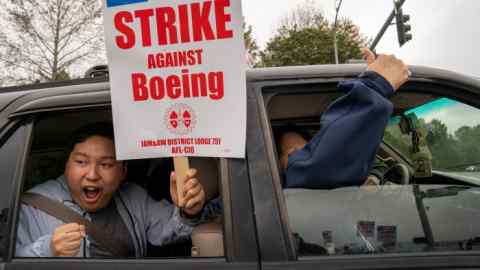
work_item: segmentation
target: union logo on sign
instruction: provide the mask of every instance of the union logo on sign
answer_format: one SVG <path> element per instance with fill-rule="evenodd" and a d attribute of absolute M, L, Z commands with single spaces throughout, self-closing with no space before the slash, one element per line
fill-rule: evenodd
<path fill-rule="evenodd" d="M 168 130 L 173 133 L 179 135 L 185 135 L 191 133 L 193 129 L 196 125 L 196 115 L 193 109 L 188 105 L 181 103 L 177 103 L 168 108 L 165 113 L 164 118 L 164 122 Z"/>

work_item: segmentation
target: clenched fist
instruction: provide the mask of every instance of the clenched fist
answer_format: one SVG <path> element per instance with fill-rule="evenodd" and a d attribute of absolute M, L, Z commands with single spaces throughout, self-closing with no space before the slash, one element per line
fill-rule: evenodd
<path fill-rule="evenodd" d="M 69 223 L 56 228 L 52 236 L 50 245 L 52 253 L 55 256 L 72 257 L 78 254 L 81 244 L 82 239 L 86 236 L 85 229 L 85 225 L 80 225 L 76 223 Z"/>
<path fill-rule="evenodd" d="M 195 177 L 197 171 L 194 169 L 189 169 L 186 174 L 186 179 L 177 179 L 175 172 L 172 172 L 170 178 L 170 192 L 172 199 L 174 203 L 177 207 L 182 208 L 183 212 L 190 216 L 194 216 L 198 214 L 203 208 L 205 201 L 206 196 L 202 185 Z M 184 181 L 183 200 L 181 201 L 178 200 L 177 189 L 176 181 Z"/>

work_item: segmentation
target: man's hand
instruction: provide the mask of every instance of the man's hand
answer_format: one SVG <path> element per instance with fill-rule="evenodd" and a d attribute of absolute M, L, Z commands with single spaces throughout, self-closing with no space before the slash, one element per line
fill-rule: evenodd
<path fill-rule="evenodd" d="M 374 53 L 367 48 L 363 48 L 362 51 L 367 61 L 367 70 L 375 71 L 387 80 L 392 86 L 395 91 L 403 84 L 408 80 L 409 74 L 408 67 L 404 64 L 402 60 L 396 58 L 392 55 L 379 54 L 376 58 Z"/>
<path fill-rule="evenodd" d="M 189 169 L 186 174 L 186 179 L 177 179 L 174 171 L 170 176 L 170 193 L 173 201 L 175 205 L 183 210 L 183 212 L 190 216 L 195 216 L 202 210 L 205 203 L 205 193 L 202 185 L 195 177 L 197 171 L 194 169 Z M 176 181 L 180 181 L 184 180 L 183 201 L 179 203 L 177 192 L 177 188 Z"/>
<path fill-rule="evenodd" d="M 50 245 L 52 253 L 55 256 L 72 257 L 78 254 L 81 244 L 82 239 L 86 236 L 85 229 L 85 225 L 80 225 L 76 223 L 70 223 L 57 227 L 54 232 L 51 239 Z"/>

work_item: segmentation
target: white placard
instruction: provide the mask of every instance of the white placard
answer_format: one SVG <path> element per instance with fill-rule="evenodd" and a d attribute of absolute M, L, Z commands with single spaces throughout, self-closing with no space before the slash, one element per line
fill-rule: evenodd
<path fill-rule="evenodd" d="M 246 117 L 245 46 L 244 48 L 241 6 L 241 0 L 217 0 L 203 1 L 183 0 L 165 1 L 143 0 L 105 0 L 104 21 L 109 70 L 117 158 L 121 160 L 128 159 L 183 156 L 203 156 L 243 158 L 245 153 Z"/>

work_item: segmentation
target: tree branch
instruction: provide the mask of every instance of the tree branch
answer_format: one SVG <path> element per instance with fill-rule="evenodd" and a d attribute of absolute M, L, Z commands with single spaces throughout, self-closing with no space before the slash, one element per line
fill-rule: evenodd
<path fill-rule="evenodd" d="M 96 36 L 92 36 L 92 37 L 81 43 L 80 45 L 73 49 L 69 52 L 60 57 L 59 62 L 64 60 L 64 59 L 70 55 L 75 54 L 73 53 L 77 52 L 87 45 L 88 45 L 89 42 L 94 39 L 98 37 Z"/>

